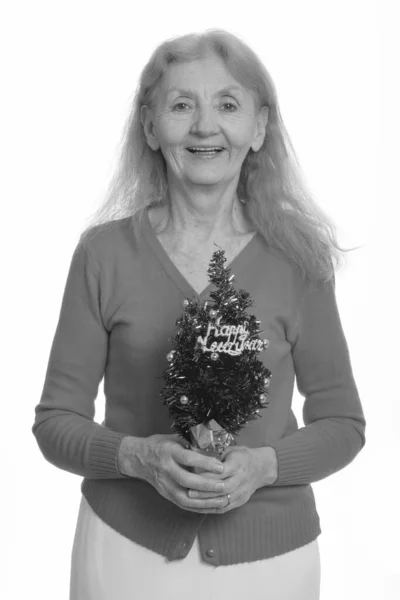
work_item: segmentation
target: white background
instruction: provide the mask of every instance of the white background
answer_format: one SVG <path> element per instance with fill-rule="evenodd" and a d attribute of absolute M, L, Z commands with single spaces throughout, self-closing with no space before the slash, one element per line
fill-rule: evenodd
<path fill-rule="evenodd" d="M 36 2 L 6 2 L 3 6 L 1 41 L 2 71 L 1 149 L 3 170 L 1 197 L 3 212 L 2 241 L 3 327 L 6 339 L 3 349 L 1 450 L 4 457 L 1 494 L 2 548 L 6 553 L 5 570 L 0 579 L 0 596 L 5 599 L 68 600 L 70 557 L 80 497 L 81 478 L 58 469 L 44 460 L 31 433 L 35 405 L 39 402 L 70 260 L 85 221 L 101 200 L 115 164 L 116 150 L 139 73 L 157 44 L 172 36 L 219 26 L 242 37 L 258 53 L 275 81 L 282 114 L 309 184 L 322 208 L 336 221 L 341 245 L 363 247 L 349 254 L 347 266 L 337 273 L 337 298 L 354 371 L 367 420 L 367 445 L 354 462 L 341 472 L 313 485 L 323 532 L 319 539 L 322 567 L 321 600 L 371 598 L 393 600 L 400 596 L 398 490 L 399 427 L 398 344 L 398 185 L 395 178 L 398 167 L 398 89 L 393 5 L 366 0 L 243 2 L 142 2 L 60 1 Z M 96 422 L 104 420 L 104 398 L 101 391 L 96 402 Z M 293 406 L 300 425 L 302 399 L 297 393 Z"/>

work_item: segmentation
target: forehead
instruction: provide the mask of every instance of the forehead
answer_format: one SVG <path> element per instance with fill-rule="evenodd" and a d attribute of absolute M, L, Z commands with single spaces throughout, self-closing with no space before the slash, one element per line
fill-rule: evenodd
<path fill-rule="evenodd" d="M 219 92 L 227 93 L 230 91 L 242 96 L 248 95 L 247 91 L 229 72 L 226 68 L 222 60 L 217 57 L 208 57 L 203 59 L 182 63 L 170 65 L 164 74 L 161 88 L 163 96 L 190 91 L 196 92 L 199 88 L 208 90 L 212 93 Z"/>

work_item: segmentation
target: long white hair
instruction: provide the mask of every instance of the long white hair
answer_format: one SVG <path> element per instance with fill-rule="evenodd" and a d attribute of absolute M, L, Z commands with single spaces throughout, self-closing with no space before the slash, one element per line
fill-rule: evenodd
<path fill-rule="evenodd" d="M 267 105 L 269 110 L 264 143 L 257 153 L 250 149 L 243 163 L 237 189 L 238 198 L 244 202 L 244 213 L 250 223 L 262 235 L 269 245 L 282 253 L 299 267 L 303 278 L 315 281 L 328 281 L 342 261 L 343 253 L 349 251 L 338 246 L 334 224 L 316 203 L 304 180 L 302 170 L 281 116 L 274 82 L 266 68 L 251 48 L 237 36 L 220 29 L 209 29 L 202 33 L 193 33 L 166 40 L 155 49 L 141 73 L 131 109 L 124 128 L 117 165 L 102 203 L 89 219 L 81 237 L 82 242 L 97 231 L 97 226 L 131 216 L 151 205 L 164 204 L 169 207 L 166 163 L 161 151 L 154 152 L 148 145 L 144 134 L 140 110 L 143 105 L 154 107 L 160 82 L 169 65 L 200 59 L 212 53 L 222 59 L 228 71 L 255 99 L 258 110 Z"/>

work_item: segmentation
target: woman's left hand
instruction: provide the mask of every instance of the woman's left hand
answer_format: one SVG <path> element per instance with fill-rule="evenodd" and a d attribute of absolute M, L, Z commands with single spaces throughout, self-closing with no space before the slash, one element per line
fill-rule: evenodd
<path fill-rule="evenodd" d="M 220 508 L 210 509 L 200 509 L 195 512 L 210 513 L 224 513 L 245 504 L 256 490 L 265 485 L 268 478 L 268 472 L 273 471 L 274 462 L 276 465 L 276 457 L 275 452 L 272 448 L 268 448 L 271 452 L 271 463 L 266 459 L 265 448 L 249 448 L 245 446 L 235 446 L 227 448 L 221 458 L 224 466 L 224 472 L 220 475 L 210 474 L 217 479 L 223 481 L 225 488 L 223 492 L 204 492 L 193 490 L 188 490 L 189 497 L 196 498 L 225 497 L 230 496 L 230 502 Z M 206 473 L 208 478 L 210 473 Z"/>

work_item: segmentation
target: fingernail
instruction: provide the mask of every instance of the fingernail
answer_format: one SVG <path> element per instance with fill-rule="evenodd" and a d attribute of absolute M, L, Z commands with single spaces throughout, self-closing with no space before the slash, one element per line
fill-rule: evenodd
<path fill-rule="evenodd" d="M 197 493 L 195 491 L 191 490 L 188 491 L 188 496 L 191 498 L 195 498 L 197 497 Z"/>
<path fill-rule="evenodd" d="M 222 465 L 215 465 L 214 469 L 215 473 L 222 473 L 224 469 Z"/>

